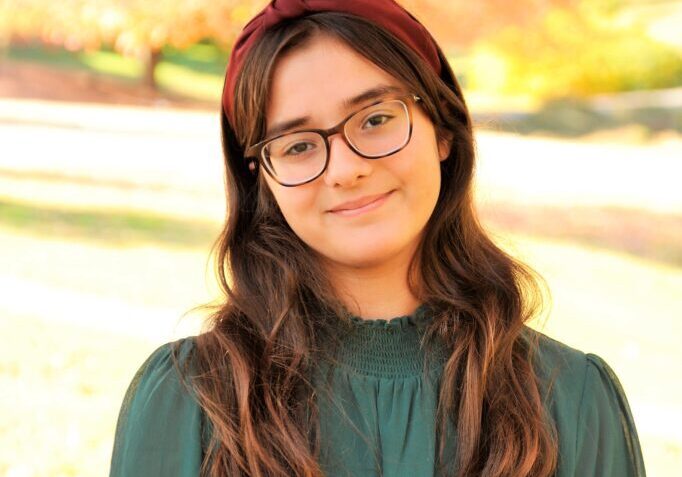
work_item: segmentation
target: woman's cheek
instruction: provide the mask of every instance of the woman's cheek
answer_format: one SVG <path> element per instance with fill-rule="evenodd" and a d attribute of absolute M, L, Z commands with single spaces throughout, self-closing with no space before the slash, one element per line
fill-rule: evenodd
<path fill-rule="evenodd" d="M 320 238 L 323 234 L 320 220 L 316 214 L 319 214 L 318 209 L 313 201 L 304 194 L 292 194 L 292 196 L 279 198 L 280 209 L 285 219 L 294 232 L 305 242 L 312 247 L 315 242 L 319 242 Z"/>

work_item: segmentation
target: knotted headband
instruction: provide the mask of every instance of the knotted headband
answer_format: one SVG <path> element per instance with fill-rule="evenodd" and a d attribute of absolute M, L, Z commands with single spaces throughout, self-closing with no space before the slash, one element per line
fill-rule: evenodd
<path fill-rule="evenodd" d="M 408 12 L 393 0 L 272 0 L 263 10 L 250 20 L 238 37 L 234 45 L 227 68 L 222 97 L 222 108 L 234 128 L 233 110 L 236 79 L 249 50 L 258 40 L 267 29 L 282 21 L 316 12 L 327 11 L 344 12 L 362 17 L 384 27 L 417 53 L 440 75 L 441 65 L 435 41 L 425 27 Z"/>

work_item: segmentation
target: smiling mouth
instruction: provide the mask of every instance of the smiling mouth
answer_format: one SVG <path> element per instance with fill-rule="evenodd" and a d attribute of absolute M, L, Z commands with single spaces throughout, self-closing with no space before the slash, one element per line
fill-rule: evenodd
<path fill-rule="evenodd" d="M 336 215 L 345 216 L 353 216 L 360 215 L 375 209 L 379 208 L 392 194 L 396 190 L 392 190 L 384 194 L 372 201 L 362 206 L 354 208 L 344 209 L 330 210 L 329 212 Z"/>

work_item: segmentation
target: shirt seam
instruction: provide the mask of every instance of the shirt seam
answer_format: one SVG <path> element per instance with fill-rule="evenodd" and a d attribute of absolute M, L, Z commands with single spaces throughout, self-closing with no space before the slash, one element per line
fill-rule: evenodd
<path fill-rule="evenodd" d="M 576 421 L 576 433 L 574 455 L 578 457 L 579 446 L 580 432 L 582 422 L 583 414 L 583 410 L 585 399 L 587 384 L 587 379 L 589 372 L 588 370 L 589 366 L 589 361 L 586 355 L 583 354 L 584 364 L 584 372 L 582 389 L 579 404 L 578 411 L 578 415 Z"/>

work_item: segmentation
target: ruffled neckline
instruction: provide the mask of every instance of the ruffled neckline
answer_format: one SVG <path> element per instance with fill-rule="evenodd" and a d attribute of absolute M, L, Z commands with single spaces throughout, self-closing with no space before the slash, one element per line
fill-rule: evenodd
<path fill-rule="evenodd" d="M 337 336 L 342 338 L 341 345 L 337 352 L 335 361 L 341 368 L 355 375 L 370 376 L 381 378 L 409 378 L 423 374 L 425 355 L 421 343 L 425 328 L 433 314 L 432 309 L 423 303 L 412 313 L 387 319 L 365 319 L 353 314 L 348 314 L 350 327 L 343 327 L 347 333 L 341 333 Z M 443 362 L 443 347 L 438 347 L 430 369 L 441 367 Z"/>
<path fill-rule="evenodd" d="M 398 316 L 388 319 L 366 319 L 350 313 L 350 322 L 354 327 L 379 329 L 380 330 L 400 330 L 404 331 L 414 327 L 422 327 L 427 323 L 429 314 L 429 308 L 427 304 L 423 303 L 416 308 L 412 313 Z"/>

